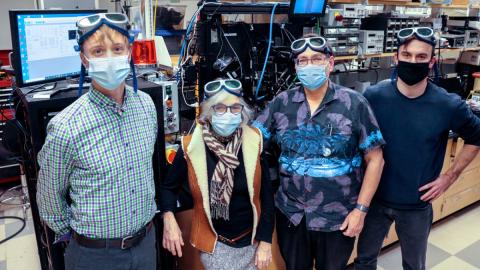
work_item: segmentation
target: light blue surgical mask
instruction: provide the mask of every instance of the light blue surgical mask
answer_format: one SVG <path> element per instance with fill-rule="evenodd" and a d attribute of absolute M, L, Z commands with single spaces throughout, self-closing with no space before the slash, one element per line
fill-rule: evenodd
<path fill-rule="evenodd" d="M 297 67 L 297 75 L 299 79 L 303 85 L 306 89 L 312 91 L 317 89 L 321 86 L 326 82 L 328 78 L 326 74 L 326 69 L 327 65 L 311 65 L 311 64 L 304 67 Z"/>
<path fill-rule="evenodd" d="M 89 63 L 88 69 L 88 73 L 92 80 L 96 81 L 99 85 L 108 90 L 114 90 L 124 82 L 130 71 L 129 56 L 125 55 L 123 56 L 110 57 L 102 58 L 95 58 L 87 59 Z"/>
<path fill-rule="evenodd" d="M 242 115 L 241 113 L 237 114 L 234 114 L 228 111 L 222 115 L 218 115 L 214 113 L 212 116 L 212 127 L 215 132 L 219 135 L 224 137 L 228 137 L 229 136 L 239 127 L 242 121 Z"/>

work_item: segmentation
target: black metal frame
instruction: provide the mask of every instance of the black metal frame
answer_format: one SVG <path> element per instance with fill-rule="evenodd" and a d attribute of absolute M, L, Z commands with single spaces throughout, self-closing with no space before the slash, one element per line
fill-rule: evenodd
<path fill-rule="evenodd" d="M 203 97 L 203 87 L 205 83 L 217 77 L 217 71 L 212 67 L 217 51 L 208 44 L 212 37 L 211 28 L 215 28 L 221 21 L 221 15 L 228 14 L 262 14 L 271 15 L 275 3 L 229 3 L 217 2 L 215 3 L 205 3 L 200 13 L 200 19 L 197 24 L 197 34 L 198 38 L 197 43 L 197 52 L 199 57 L 196 63 L 198 74 L 198 78 L 200 93 L 200 102 Z M 257 54 L 258 58 L 250 55 L 253 65 L 252 69 L 257 71 L 261 69 L 264 58 L 264 54 Z M 289 15 L 290 11 L 290 3 L 278 3 L 274 14 L 280 14 Z M 268 33 L 269 23 L 254 23 L 255 29 L 254 33 Z M 301 35 L 303 30 L 299 26 L 303 24 L 289 23 L 283 27 L 291 29 L 294 34 Z M 230 29 L 234 31 L 237 26 L 243 24 L 248 28 L 248 24 L 241 22 L 237 23 L 221 24 L 226 33 Z M 247 79 L 241 81 L 245 90 L 253 87 L 255 81 L 251 76 Z M 246 43 L 242 43 L 242 47 L 237 47 L 240 50 L 239 57 L 245 56 L 249 57 L 248 53 L 244 51 Z M 255 102 L 252 94 L 246 91 L 244 98 L 249 102 L 253 104 Z M 274 24 L 273 30 L 274 36 L 280 36 L 280 24 Z M 245 68 L 246 64 L 244 61 L 244 71 L 251 68 Z M 305 22 L 307 19 L 300 19 L 299 21 Z M 251 44 L 257 48 L 258 44 Z M 236 47 L 234 43 L 232 47 Z"/>
<path fill-rule="evenodd" d="M 233 3 L 220 2 L 216 3 L 206 3 L 199 14 L 203 15 L 228 14 L 270 14 L 274 5 L 273 3 Z M 279 3 L 275 11 L 275 14 L 289 14 L 290 10 L 290 3 Z"/>

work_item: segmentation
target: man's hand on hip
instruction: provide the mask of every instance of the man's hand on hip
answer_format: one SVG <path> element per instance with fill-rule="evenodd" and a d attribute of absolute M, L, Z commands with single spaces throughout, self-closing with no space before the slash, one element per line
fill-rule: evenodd
<path fill-rule="evenodd" d="M 420 199 L 423 201 L 428 202 L 432 202 L 445 192 L 454 182 L 457 178 L 452 175 L 448 174 L 442 174 L 434 181 L 427 184 L 423 186 L 419 189 L 420 192 L 427 191 Z"/>

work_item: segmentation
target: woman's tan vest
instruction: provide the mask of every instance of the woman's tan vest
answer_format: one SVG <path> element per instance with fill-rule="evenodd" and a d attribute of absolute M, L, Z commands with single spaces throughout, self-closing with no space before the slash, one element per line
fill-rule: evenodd
<path fill-rule="evenodd" d="M 202 127 L 199 123 L 193 133 L 182 138 L 182 143 L 188 167 L 189 184 L 193 199 L 194 205 L 190 238 L 191 244 L 200 251 L 213 254 L 218 236 L 212 225 L 209 201 L 209 191 L 206 152 L 206 146 L 203 140 Z M 254 241 L 261 212 L 260 203 L 261 174 L 260 157 L 262 150 L 262 135 L 257 129 L 247 126 L 243 126 L 242 144 L 243 158 L 245 169 L 250 200 L 254 214 L 253 221 L 252 245 Z"/>

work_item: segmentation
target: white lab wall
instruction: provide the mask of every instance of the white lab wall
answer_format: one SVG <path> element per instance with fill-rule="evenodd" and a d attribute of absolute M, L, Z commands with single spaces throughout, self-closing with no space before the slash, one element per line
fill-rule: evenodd
<path fill-rule="evenodd" d="M 114 2 L 111 2 L 111 0 L 97 0 L 98 2 L 98 8 L 101 9 L 105 9 L 109 11 L 110 12 L 114 12 L 116 11 L 115 6 L 116 6 Z"/>
<path fill-rule="evenodd" d="M 0 50 L 8 50 L 12 49 L 9 19 L 8 11 L 11 9 L 32 9 L 44 7 L 56 7 L 71 8 L 79 2 L 79 8 L 85 8 L 87 4 L 89 7 L 93 4 L 100 9 L 106 9 L 111 12 L 118 11 L 121 11 L 116 9 L 116 4 L 110 0 L 0 0 Z M 186 26 L 197 8 L 197 0 L 158 0 L 158 5 L 177 5 L 186 6 L 185 26 Z M 151 0 L 154 5 L 157 0 Z M 130 1 L 135 4 L 138 0 Z M 123 4 L 124 0 L 119 2 Z M 83 4 L 82 1 L 86 1 Z"/>
<path fill-rule="evenodd" d="M 0 50 L 12 50 L 11 39 L 10 29 L 9 16 L 9 9 L 36 9 L 36 0 L 0 0 Z"/>
<path fill-rule="evenodd" d="M 98 0 L 38 0 L 38 7 L 41 9 L 94 9 L 98 7 Z"/>
<path fill-rule="evenodd" d="M 80 9 L 91 9 L 92 7 L 96 7 L 100 9 L 106 9 L 110 11 L 115 11 L 115 3 L 111 3 L 111 0 L 0 0 L 0 50 L 12 50 L 9 17 L 9 9 L 22 9 L 51 8 L 57 8 L 70 9 L 78 7 Z"/>

